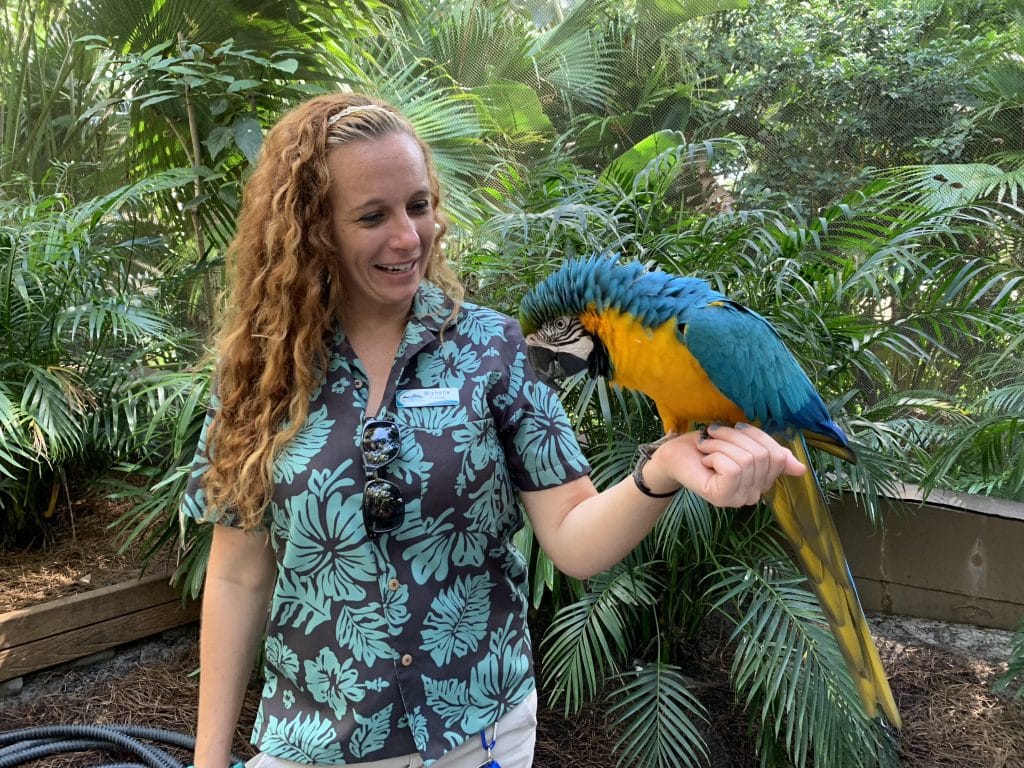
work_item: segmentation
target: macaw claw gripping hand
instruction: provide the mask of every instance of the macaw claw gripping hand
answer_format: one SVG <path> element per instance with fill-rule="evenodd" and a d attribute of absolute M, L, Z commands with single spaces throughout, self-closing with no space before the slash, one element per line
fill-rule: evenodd
<path fill-rule="evenodd" d="M 649 396 L 655 404 L 666 434 L 687 432 L 694 424 L 750 422 L 760 426 L 789 448 L 810 470 L 800 477 L 781 476 L 765 498 L 817 596 L 859 692 L 865 712 L 873 718 L 880 707 L 893 726 L 900 727 L 901 720 L 859 600 L 840 540 L 809 461 L 808 444 L 854 463 L 856 459 L 842 430 L 832 419 L 816 389 L 766 319 L 709 287 L 703 280 L 653 271 L 638 263 L 620 264 L 614 254 L 569 261 L 528 293 L 519 310 L 531 361 L 540 378 L 551 381 L 583 370 Z"/>

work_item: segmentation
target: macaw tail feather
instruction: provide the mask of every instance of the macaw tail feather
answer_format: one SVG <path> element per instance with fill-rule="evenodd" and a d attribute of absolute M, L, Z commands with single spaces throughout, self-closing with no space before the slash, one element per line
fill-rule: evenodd
<path fill-rule="evenodd" d="M 853 464 L 857 464 L 857 459 L 856 455 L 849 446 L 836 441 L 834 437 L 809 430 L 803 430 L 802 434 L 808 444 Z"/>
<path fill-rule="evenodd" d="M 879 704 L 890 722 L 897 728 L 901 727 L 901 719 L 868 625 L 836 529 L 812 470 L 799 477 L 781 476 L 766 496 L 766 500 L 784 534 L 791 544 L 825 614 L 860 696 L 865 711 L 869 717 L 875 717 Z M 798 437 L 786 442 L 786 446 L 811 470 L 805 439 Z"/>

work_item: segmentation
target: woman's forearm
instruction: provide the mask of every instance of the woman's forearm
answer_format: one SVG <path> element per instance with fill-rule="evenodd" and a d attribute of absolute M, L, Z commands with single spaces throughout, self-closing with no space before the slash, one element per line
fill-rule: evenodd
<path fill-rule="evenodd" d="M 598 494 L 587 477 L 556 489 L 540 492 L 545 496 L 534 505 L 534 494 L 526 493 L 522 495 L 540 544 L 561 572 L 579 578 L 588 578 L 610 567 L 624 558 L 652 528 L 671 499 L 650 499 L 639 492 L 630 477 Z M 567 510 L 555 520 L 552 511 L 560 508 Z M 561 498 L 562 493 L 571 494 L 576 498 Z"/>
<path fill-rule="evenodd" d="M 197 737 L 194 761 L 196 768 L 224 768 L 228 765 L 232 741 L 259 642 L 265 627 L 275 568 L 274 560 L 265 536 L 248 534 L 219 526 L 215 531 L 203 596 L 200 636 L 200 677 Z"/>
<path fill-rule="evenodd" d="M 587 578 L 612 566 L 628 554 L 652 528 L 669 503 L 669 498 L 653 498 L 641 491 L 630 476 L 598 494 L 588 478 L 581 478 L 547 490 L 521 493 L 523 502 L 541 546 L 560 570 L 577 578 Z M 761 430 L 747 425 L 732 427 L 712 427 L 710 437 L 704 438 L 695 431 L 663 442 L 643 468 L 643 483 L 650 492 L 663 494 L 686 487 L 716 506 L 734 507 L 755 503 L 780 474 L 798 475 L 807 470 L 790 452 Z"/>

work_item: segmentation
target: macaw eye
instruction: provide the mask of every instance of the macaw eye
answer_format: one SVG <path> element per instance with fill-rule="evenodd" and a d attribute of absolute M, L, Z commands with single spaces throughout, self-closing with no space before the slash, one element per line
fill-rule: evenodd
<path fill-rule="evenodd" d="M 568 329 L 570 323 L 568 318 L 564 317 L 560 317 L 555 320 L 554 326 L 556 330 L 561 331 Z"/>

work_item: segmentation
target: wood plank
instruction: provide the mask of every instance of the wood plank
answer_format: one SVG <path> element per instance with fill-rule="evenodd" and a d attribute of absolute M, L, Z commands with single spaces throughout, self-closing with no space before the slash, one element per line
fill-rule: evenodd
<path fill-rule="evenodd" d="M 867 577 L 855 576 L 860 597 L 866 610 L 893 615 L 901 615 L 935 619 L 955 623 L 1009 630 L 1015 628 L 1024 614 L 1020 603 L 990 599 L 980 595 L 965 595 L 909 585 L 878 581 Z"/>
<path fill-rule="evenodd" d="M 886 510 L 884 530 L 875 530 L 857 501 L 848 496 L 830 506 L 866 610 L 907 615 L 1012 630 L 1024 614 L 1024 557 L 1024 505 L 992 499 L 960 496 L 956 506 L 913 500 L 897 500 L 895 508 Z"/>
<path fill-rule="evenodd" d="M 5 649 L 87 626 L 150 606 L 181 599 L 179 593 L 169 585 L 170 576 L 166 574 L 154 574 L 136 580 L 97 589 L 0 614 L 0 651 Z"/>
<path fill-rule="evenodd" d="M 157 633 L 196 621 L 199 615 L 199 601 L 191 601 L 183 607 L 180 600 L 176 598 L 170 601 L 161 603 L 59 634 L 41 638 L 0 651 L 0 682 L 18 677 L 28 673 L 73 660 Z"/>

